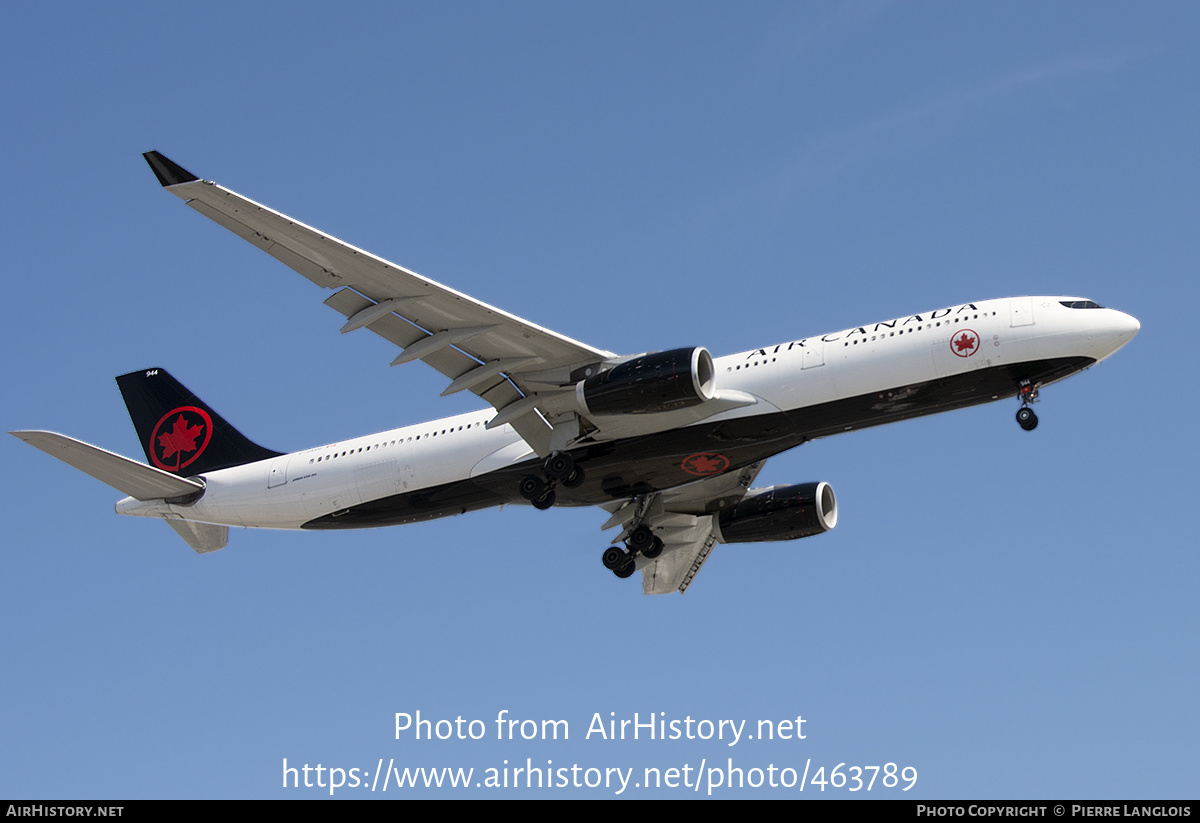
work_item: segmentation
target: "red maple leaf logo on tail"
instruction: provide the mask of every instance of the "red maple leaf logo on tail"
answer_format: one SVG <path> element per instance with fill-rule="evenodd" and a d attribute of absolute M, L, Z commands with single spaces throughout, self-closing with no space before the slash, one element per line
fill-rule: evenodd
<path fill-rule="evenodd" d="M 161 457 L 165 460 L 178 453 L 196 451 L 196 440 L 204 431 L 203 425 L 189 425 L 181 414 L 176 418 L 172 431 L 159 434 L 158 441 L 162 451 Z"/>
<path fill-rule="evenodd" d="M 212 434 L 211 418 L 202 408 L 188 406 L 176 408 L 163 416 L 154 428 L 149 441 L 151 462 L 160 468 L 170 471 L 177 472 L 196 460 L 205 451 Z"/>

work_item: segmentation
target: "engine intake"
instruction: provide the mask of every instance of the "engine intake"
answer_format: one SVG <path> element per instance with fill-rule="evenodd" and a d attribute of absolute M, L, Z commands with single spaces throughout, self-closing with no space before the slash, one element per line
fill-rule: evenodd
<path fill-rule="evenodd" d="M 751 495 L 720 514 L 717 525 L 717 539 L 723 543 L 738 543 L 791 540 L 812 536 L 833 529 L 837 521 L 837 503 L 832 487 L 827 482 L 813 482 L 798 485 L 769 487 L 761 490 L 752 490 Z"/>
<path fill-rule="evenodd" d="M 641 355 L 578 383 L 576 391 L 580 404 L 588 415 L 644 414 L 665 412 L 697 405 L 715 397 L 715 371 L 711 355 L 702 346 Z"/>

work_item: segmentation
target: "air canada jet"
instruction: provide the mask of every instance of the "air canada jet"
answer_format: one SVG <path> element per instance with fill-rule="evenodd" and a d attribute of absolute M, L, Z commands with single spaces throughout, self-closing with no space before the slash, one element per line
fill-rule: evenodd
<path fill-rule="evenodd" d="M 116 378 L 150 465 L 48 431 L 16 431 L 11 434 L 130 495 L 116 504 L 117 513 L 162 518 L 198 553 L 224 547 L 230 526 L 288 529 L 348 529 L 412 523 L 505 504 L 600 506 L 610 515 L 602 528 L 617 530 L 601 561 L 620 579 L 640 570 L 647 593 L 685 592 L 717 543 L 794 540 L 834 529 L 839 514 L 833 489 L 825 481 L 751 489 L 766 459 L 815 438 L 1015 397 L 1019 426 L 1032 431 L 1039 421 L 1031 406 L 1042 388 L 1088 368 L 1126 345 L 1141 328 L 1135 318 L 1078 296 L 1014 297 L 958 304 L 719 357 L 700 346 L 624 356 L 549 331 L 329 236 L 195 175 L 155 151 L 144 155 L 162 186 L 194 209 L 333 293 L 324 302 L 345 317 L 342 334 L 364 329 L 391 341 L 400 350 L 391 365 L 421 360 L 449 378 L 442 395 L 471 391 L 491 408 L 285 454 L 262 447 L 244 436 L 162 368 L 145 369 Z"/>

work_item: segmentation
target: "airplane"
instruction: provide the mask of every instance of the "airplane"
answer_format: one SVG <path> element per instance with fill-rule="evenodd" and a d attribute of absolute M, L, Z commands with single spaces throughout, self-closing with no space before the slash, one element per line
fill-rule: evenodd
<path fill-rule="evenodd" d="M 162 368 L 143 369 L 116 378 L 150 466 L 52 431 L 13 431 L 13 435 L 129 495 L 115 505 L 117 513 L 163 519 L 198 553 L 224 548 L 230 526 L 322 530 L 375 527 L 424 521 L 507 504 L 598 506 L 610 514 L 602 529 L 619 528 L 600 559 L 620 579 L 640 570 L 645 594 L 685 592 L 717 544 L 801 539 L 826 532 L 838 524 L 837 498 L 827 481 L 750 488 L 766 459 L 813 439 L 1004 399 L 1018 399 L 1017 424 L 1029 431 L 1039 424 L 1032 405 L 1042 388 L 1084 370 L 1122 349 L 1141 328 L 1137 319 L 1078 296 L 1025 296 L 964 303 L 719 357 L 699 346 L 625 356 L 595 348 L 518 318 L 325 234 L 185 170 L 156 151 L 143 154 L 161 185 L 191 207 L 333 293 L 324 302 L 346 318 L 341 333 L 367 329 L 399 347 L 391 366 L 421 360 L 450 379 L 442 395 L 471 391 L 492 408 L 288 453 L 272 451 L 248 439 Z"/>

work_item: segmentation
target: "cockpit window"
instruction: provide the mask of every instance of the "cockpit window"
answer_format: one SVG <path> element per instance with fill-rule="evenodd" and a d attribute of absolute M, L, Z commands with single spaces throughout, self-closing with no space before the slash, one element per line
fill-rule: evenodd
<path fill-rule="evenodd" d="M 1062 305 L 1068 308 L 1079 309 L 1098 309 L 1103 307 L 1091 300 L 1078 300 L 1074 301 L 1060 301 Z"/>

